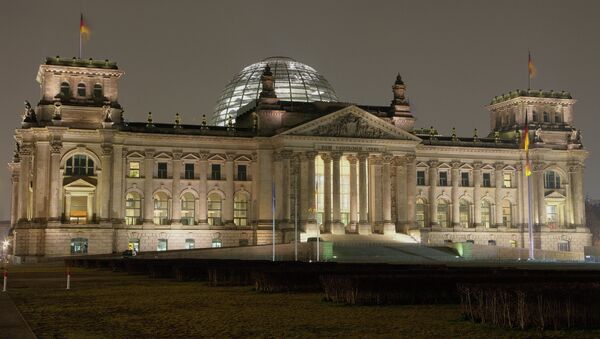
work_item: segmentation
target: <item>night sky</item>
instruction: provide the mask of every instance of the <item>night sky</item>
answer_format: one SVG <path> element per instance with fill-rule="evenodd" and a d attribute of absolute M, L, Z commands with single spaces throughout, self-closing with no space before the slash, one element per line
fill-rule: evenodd
<path fill-rule="evenodd" d="M 583 144 L 591 153 L 586 165 L 585 191 L 591 198 L 600 198 L 600 181 L 592 174 L 600 172 L 600 139 L 597 103 L 600 74 L 600 1 L 374 1 L 128 1 L 18 1 L 0 2 L 0 100 L 2 104 L 0 144 L 0 161 L 7 164 L 12 158 L 14 128 L 20 125 L 24 99 L 36 104 L 41 96 L 35 78 L 39 64 L 48 56 L 77 56 L 79 15 L 81 10 L 87 16 L 92 33 L 90 41 L 84 45 L 83 58 L 114 59 L 125 73 L 120 84 L 120 102 L 129 121 L 144 121 L 148 111 L 152 111 L 155 122 L 171 122 L 176 112 L 182 113 L 184 123 L 200 123 L 202 114 L 210 115 L 220 92 L 236 73 L 245 66 L 273 55 L 288 56 L 313 67 L 327 78 L 343 101 L 387 106 L 392 98 L 391 87 L 398 71 L 403 75 L 418 127 L 435 126 L 442 134 L 449 135 L 455 125 L 460 136 L 472 136 L 474 127 L 483 135 L 489 133 L 489 117 L 485 107 L 493 96 L 527 86 L 527 50 L 531 50 L 538 73 L 532 84 L 533 89 L 569 91 L 578 102 L 575 106 L 575 126 L 582 129 Z M 0 178 L 0 220 L 9 219 L 10 179 L 7 170 Z"/>

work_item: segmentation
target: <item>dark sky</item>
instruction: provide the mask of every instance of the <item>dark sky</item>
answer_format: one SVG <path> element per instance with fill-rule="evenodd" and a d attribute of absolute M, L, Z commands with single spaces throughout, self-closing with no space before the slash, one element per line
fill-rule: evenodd
<path fill-rule="evenodd" d="M 202 114 L 210 115 L 220 92 L 234 74 L 247 65 L 272 55 L 288 56 L 314 67 L 329 80 L 342 100 L 366 104 L 387 105 L 391 99 L 391 85 L 400 71 L 408 87 L 408 93 L 419 127 L 435 126 L 443 134 L 449 134 L 453 125 L 462 136 L 471 136 L 474 127 L 480 129 L 480 135 L 489 131 L 489 117 L 484 107 L 493 96 L 527 86 L 527 50 L 531 50 L 539 72 L 531 87 L 570 91 L 578 102 L 575 107 L 575 125 L 583 130 L 583 143 L 591 153 L 586 165 L 586 193 L 600 199 L 600 182 L 591 174 L 600 172 L 600 134 L 596 130 L 600 121 L 594 100 L 599 97 L 600 61 L 600 1 L 440 1 L 281 1 L 64 1 L 18 1 L 0 2 L 0 100 L 2 104 L 0 158 L 4 164 L 10 161 L 13 148 L 12 132 L 19 124 L 25 98 L 37 104 L 40 89 L 35 81 L 36 69 L 46 56 L 76 56 L 78 47 L 79 14 L 82 9 L 88 17 L 92 32 L 91 40 L 84 46 L 84 57 L 115 60 L 125 73 L 120 86 L 120 101 L 129 120 L 144 120 L 148 111 L 152 111 L 155 121 L 172 121 L 175 112 L 181 112 L 184 123 L 200 123 Z M 9 175 L 0 176 L 0 220 L 9 218 Z"/>

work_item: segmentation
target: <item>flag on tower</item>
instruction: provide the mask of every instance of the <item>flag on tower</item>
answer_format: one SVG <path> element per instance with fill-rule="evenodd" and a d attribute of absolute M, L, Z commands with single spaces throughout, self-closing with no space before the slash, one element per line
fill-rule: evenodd
<path fill-rule="evenodd" d="M 88 41 L 90 37 L 91 33 L 90 29 L 86 22 L 85 22 L 83 14 L 81 12 L 80 21 L 80 38 L 86 41 Z"/>
<path fill-rule="evenodd" d="M 535 77 L 537 72 L 536 68 L 533 62 L 530 51 L 528 54 L 528 65 L 529 79 L 531 79 Z"/>

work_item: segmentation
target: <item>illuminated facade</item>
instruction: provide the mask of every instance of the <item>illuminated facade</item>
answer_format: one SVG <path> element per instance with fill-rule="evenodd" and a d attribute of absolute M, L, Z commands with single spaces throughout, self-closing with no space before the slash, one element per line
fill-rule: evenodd
<path fill-rule="evenodd" d="M 14 132 L 17 145 L 13 161 L 9 165 L 12 177 L 11 222 L 15 256 L 27 261 L 44 256 L 112 253 L 131 248 L 142 251 L 261 244 L 271 243 L 271 224 L 275 218 L 277 242 L 294 241 L 294 221 L 298 221 L 302 241 L 321 232 L 331 234 L 358 234 L 431 244 L 467 241 L 486 245 L 528 247 L 528 198 L 531 194 L 535 246 L 540 249 L 582 252 L 585 245 L 591 245 L 591 235 L 584 222 L 583 165 L 588 152 L 582 148 L 579 131 L 574 129 L 573 100 L 567 92 L 516 91 L 494 98 L 488 108 L 491 115 L 491 134 L 484 136 L 443 136 L 433 129 L 415 129 L 405 85 L 399 75 L 394 83 L 392 104 L 381 106 L 365 106 L 338 102 L 331 87 L 321 75 L 313 75 L 328 96 L 308 97 L 308 88 L 297 101 L 294 87 L 280 86 L 274 68 L 282 75 L 280 66 L 267 63 L 246 73 L 261 85 L 253 89 L 248 103 L 232 94 L 237 90 L 230 84 L 217 104 L 217 114 L 235 113 L 235 121 L 216 117 L 214 125 L 184 125 L 176 118 L 174 123 L 124 122 L 118 99 L 118 81 L 122 74 L 115 64 L 107 61 L 48 58 L 37 73 L 43 96 L 36 108 L 26 105 L 22 126 Z M 532 191 L 528 187 L 524 170 L 525 156 L 520 144 L 527 115 L 531 130 Z M 265 60 L 284 60 L 290 68 L 291 58 L 274 58 Z M 290 89 L 293 101 L 281 98 Z M 274 190 L 275 216 L 271 211 Z"/>

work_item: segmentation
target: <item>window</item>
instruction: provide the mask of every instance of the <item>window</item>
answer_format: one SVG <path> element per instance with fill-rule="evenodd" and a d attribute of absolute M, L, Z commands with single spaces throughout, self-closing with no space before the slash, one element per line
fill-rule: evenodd
<path fill-rule="evenodd" d="M 461 226 L 465 228 L 469 227 L 471 222 L 469 221 L 471 220 L 470 213 L 470 207 L 469 203 L 465 200 L 461 199 L 459 203 L 459 221 Z"/>
<path fill-rule="evenodd" d="M 538 121 L 538 115 L 536 111 L 533 111 L 532 114 L 532 121 Z"/>
<path fill-rule="evenodd" d="M 491 187 L 491 174 L 489 173 L 483 173 L 483 187 Z"/>
<path fill-rule="evenodd" d="M 195 240 L 193 239 L 185 239 L 185 243 L 184 248 L 187 249 L 194 249 L 195 247 Z"/>
<path fill-rule="evenodd" d="M 158 166 L 157 178 L 164 179 L 168 178 L 167 177 L 167 163 L 165 162 L 160 162 L 156 165 Z"/>
<path fill-rule="evenodd" d="M 466 240 L 466 243 L 475 244 L 475 241 L 473 239 L 470 239 Z"/>
<path fill-rule="evenodd" d="M 490 203 L 486 201 L 482 201 L 481 204 L 481 219 L 482 225 L 489 228 L 491 225 L 491 205 Z"/>
<path fill-rule="evenodd" d="M 222 203 L 221 196 L 217 193 L 211 193 L 208 197 L 208 221 L 209 225 L 221 225 L 221 211 Z"/>
<path fill-rule="evenodd" d="M 491 246 L 496 246 L 496 240 L 488 240 L 488 245 Z"/>
<path fill-rule="evenodd" d="M 128 250 L 135 251 L 136 253 L 140 251 L 140 240 L 137 238 L 130 238 L 128 244 Z"/>
<path fill-rule="evenodd" d="M 138 161 L 131 161 L 129 164 L 129 172 L 128 177 L 133 178 L 139 178 L 140 176 L 140 162 Z"/>
<path fill-rule="evenodd" d="M 546 189 L 560 189 L 561 187 L 561 179 L 557 172 L 551 171 L 547 171 L 545 172 L 544 173 L 544 185 Z"/>
<path fill-rule="evenodd" d="M 98 84 L 95 84 L 93 88 L 93 97 L 97 99 L 99 99 L 103 98 L 103 92 L 102 85 Z"/>
<path fill-rule="evenodd" d="M 60 94 L 64 97 L 70 97 L 71 93 L 70 92 L 70 86 L 68 82 L 62 82 L 60 86 Z"/>
<path fill-rule="evenodd" d="M 558 242 L 558 251 L 570 252 L 570 242 L 566 240 L 562 240 Z"/>
<path fill-rule="evenodd" d="M 126 195 L 125 214 L 125 220 L 127 225 L 138 225 L 141 221 L 141 197 L 139 193 L 135 192 L 131 192 Z"/>
<path fill-rule="evenodd" d="M 234 222 L 236 226 L 240 226 L 242 227 L 247 226 L 247 206 L 248 206 L 246 194 L 242 192 L 237 192 L 234 197 Z"/>
<path fill-rule="evenodd" d="M 242 181 L 246 181 L 247 179 L 247 166 L 245 165 L 238 165 L 237 168 L 237 180 Z"/>
<path fill-rule="evenodd" d="M 184 225 L 195 225 L 195 198 L 193 194 L 187 191 L 181 198 L 181 223 Z"/>
<path fill-rule="evenodd" d="M 466 187 L 470 186 L 469 185 L 469 173 L 467 172 L 461 172 L 461 186 Z"/>
<path fill-rule="evenodd" d="M 67 176 L 94 176 L 94 161 L 86 155 L 79 154 L 73 156 L 66 161 L 65 172 Z"/>
<path fill-rule="evenodd" d="M 211 164 L 211 175 L 210 179 L 213 180 L 221 180 L 221 165 L 219 164 Z"/>
<path fill-rule="evenodd" d="M 544 111 L 543 114 L 543 122 L 545 123 L 549 123 L 550 121 L 549 113 Z"/>
<path fill-rule="evenodd" d="M 547 226 L 551 228 L 555 228 L 561 225 L 560 220 L 561 209 L 559 209 L 559 205 L 555 204 L 547 204 L 546 207 L 546 218 Z"/>
<path fill-rule="evenodd" d="M 76 224 L 87 224 L 89 216 L 88 213 L 88 195 L 71 195 L 70 200 L 69 222 Z"/>
<path fill-rule="evenodd" d="M 212 248 L 218 248 L 222 247 L 222 241 L 219 239 L 213 239 L 212 242 Z"/>
<path fill-rule="evenodd" d="M 158 239 L 157 246 L 157 251 L 167 251 L 168 249 L 168 240 L 166 239 Z"/>
<path fill-rule="evenodd" d="M 439 173 L 439 186 L 447 186 L 448 184 L 448 174 L 446 171 L 442 171 L 440 172 Z"/>
<path fill-rule="evenodd" d="M 445 244 L 449 245 L 453 243 L 454 242 L 450 239 L 445 239 L 444 241 L 444 245 Z"/>
<path fill-rule="evenodd" d="M 506 188 L 511 188 L 512 186 L 512 177 L 511 173 L 503 173 L 503 187 Z"/>
<path fill-rule="evenodd" d="M 77 87 L 77 95 L 81 97 L 87 96 L 86 95 L 86 88 L 85 84 L 81 83 L 79 83 Z"/>
<path fill-rule="evenodd" d="M 189 180 L 194 179 L 195 175 L 194 170 L 194 164 L 192 163 L 185 163 L 184 170 L 184 178 Z"/>
<path fill-rule="evenodd" d="M 502 203 L 502 211 L 503 225 L 507 227 L 512 227 L 512 207 L 510 201 L 506 200 L 505 199 Z"/>
<path fill-rule="evenodd" d="M 248 239 L 239 239 L 239 246 L 248 246 L 249 244 L 249 243 Z"/>
<path fill-rule="evenodd" d="M 438 201 L 437 208 L 437 212 L 438 222 L 441 227 L 449 227 L 449 209 L 447 201 L 442 199 Z"/>
<path fill-rule="evenodd" d="M 510 243 L 510 247 L 515 248 L 517 247 L 517 241 L 515 240 L 511 240 Z"/>
<path fill-rule="evenodd" d="M 426 208 L 424 200 L 419 198 L 416 203 L 416 222 L 419 227 L 425 227 L 426 223 Z"/>
<path fill-rule="evenodd" d="M 421 170 L 420 170 L 418 171 L 417 172 L 417 185 L 424 186 L 425 184 L 425 171 Z"/>
<path fill-rule="evenodd" d="M 163 192 L 159 192 L 154 195 L 154 211 L 153 220 L 154 224 L 159 225 L 169 225 L 168 200 L 168 196 Z"/>
<path fill-rule="evenodd" d="M 70 249 L 70 253 L 73 254 L 87 254 L 88 252 L 88 239 L 84 238 L 73 238 L 72 240 L 71 238 Z"/>

